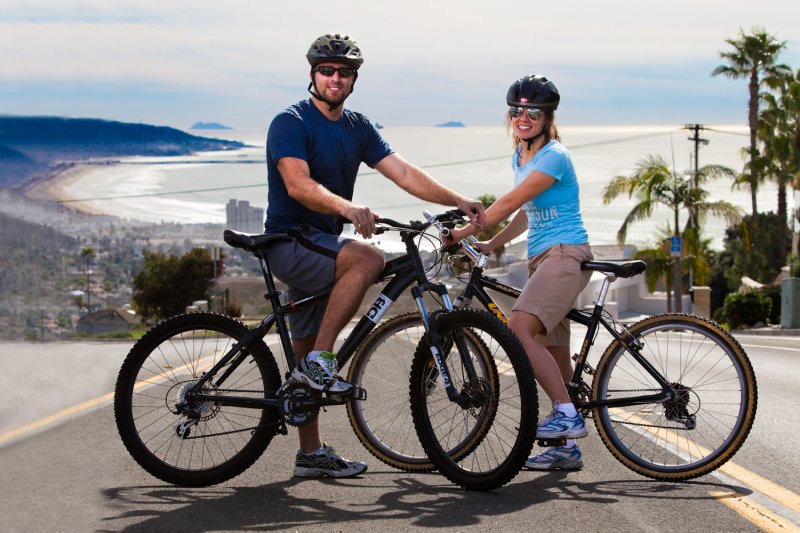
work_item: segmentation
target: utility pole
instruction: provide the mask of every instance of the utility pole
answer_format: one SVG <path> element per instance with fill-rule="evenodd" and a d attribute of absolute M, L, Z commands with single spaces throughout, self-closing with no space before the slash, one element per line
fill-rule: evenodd
<path fill-rule="evenodd" d="M 707 145 L 710 140 L 700 138 L 699 134 L 700 130 L 706 130 L 705 126 L 701 124 L 686 124 L 683 128 L 693 132 L 693 136 L 687 139 L 694 142 L 694 164 L 693 175 L 695 178 L 699 168 L 699 144 Z M 694 185 L 694 178 L 693 183 Z"/>
<path fill-rule="evenodd" d="M 674 300 L 674 308 L 676 312 L 682 312 L 682 255 L 686 245 L 682 241 L 681 237 L 678 233 L 676 220 L 676 235 L 672 237 L 671 254 L 674 258 L 673 285 L 675 289 Z M 684 129 L 688 130 L 694 134 L 687 139 L 694 142 L 694 167 L 691 171 L 690 186 L 692 189 L 697 186 L 697 181 L 699 169 L 699 148 L 700 144 L 707 145 L 709 141 L 700 137 L 700 131 L 706 129 L 704 125 L 700 124 L 685 124 Z M 690 280 L 690 285 L 689 290 L 691 295 L 692 288 Z"/>

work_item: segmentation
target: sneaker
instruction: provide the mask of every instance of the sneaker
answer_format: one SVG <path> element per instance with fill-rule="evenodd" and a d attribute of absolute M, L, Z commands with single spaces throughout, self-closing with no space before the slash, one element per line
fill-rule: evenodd
<path fill-rule="evenodd" d="M 353 390 L 353 385 L 337 376 L 338 365 L 335 354 L 330 352 L 322 352 L 315 361 L 308 361 L 307 356 L 301 359 L 292 372 L 291 376 L 296 380 L 306 384 L 312 388 L 320 391 L 338 394 L 350 394 Z"/>
<path fill-rule="evenodd" d="M 558 403 L 556 403 L 550 415 L 540 422 L 537 428 L 536 439 L 543 439 L 568 438 L 581 438 L 587 436 L 588 433 L 583 419 L 579 412 L 575 417 L 568 417 L 557 409 Z"/>
<path fill-rule="evenodd" d="M 565 447 L 551 447 L 528 459 L 525 464 L 525 468 L 533 470 L 580 470 L 583 466 L 582 455 L 577 445 L 569 448 Z"/>
<path fill-rule="evenodd" d="M 335 452 L 334 448 L 323 442 L 322 451 L 307 454 L 298 449 L 296 456 L 294 476 L 298 477 L 314 477 L 327 476 L 337 478 L 343 478 L 355 476 L 361 474 L 367 470 L 367 465 L 362 462 L 349 461 L 341 457 Z"/>

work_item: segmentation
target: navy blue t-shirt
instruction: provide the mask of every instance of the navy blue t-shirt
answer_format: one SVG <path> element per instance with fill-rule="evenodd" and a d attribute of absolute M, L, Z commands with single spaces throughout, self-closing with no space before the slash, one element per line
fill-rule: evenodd
<path fill-rule="evenodd" d="M 265 227 L 267 233 L 278 233 L 305 224 L 331 234 L 341 234 L 344 220 L 340 216 L 323 214 L 309 209 L 290 197 L 277 167 L 278 160 L 286 156 L 305 160 L 309 167 L 311 177 L 333 193 L 348 200 L 352 199 L 356 177 L 361 161 L 372 167 L 393 152 L 389 145 L 364 115 L 345 109 L 339 121 L 330 121 L 309 99 L 290 106 L 275 117 L 269 127 L 267 141 L 268 191 L 268 203 Z"/>

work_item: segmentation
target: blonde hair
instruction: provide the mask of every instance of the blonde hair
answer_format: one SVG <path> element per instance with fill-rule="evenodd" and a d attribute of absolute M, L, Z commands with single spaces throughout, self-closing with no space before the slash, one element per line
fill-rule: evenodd
<path fill-rule="evenodd" d="M 545 144 L 551 140 L 561 141 L 555 120 L 554 111 L 550 110 L 544 112 L 547 123 L 545 126 Z M 515 150 L 519 146 L 524 142 L 513 132 L 512 123 L 512 119 L 507 111 L 505 115 L 504 123 L 508 133 L 512 139 L 512 145 Z"/>

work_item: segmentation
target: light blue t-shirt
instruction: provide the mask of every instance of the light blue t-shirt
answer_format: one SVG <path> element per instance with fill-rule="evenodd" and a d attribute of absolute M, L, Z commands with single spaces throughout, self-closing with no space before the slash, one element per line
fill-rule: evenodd
<path fill-rule="evenodd" d="M 564 146 L 555 140 L 551 140 L 536 153 L 531 161 L 521 167 L 519 165 L 520 153 L 516 150 L 512 157 L 512 167 L 514 171 L 516 188 L 533 170 L 543 172 L 557 181 L 545 191 L 522 206 L 528 216 L 528 258 L 533 257 L 557 244 L 588 244 L 588 234 L 585 228 L 580 211 L 579 188 L 577 178 L 570 155 Z"/>

